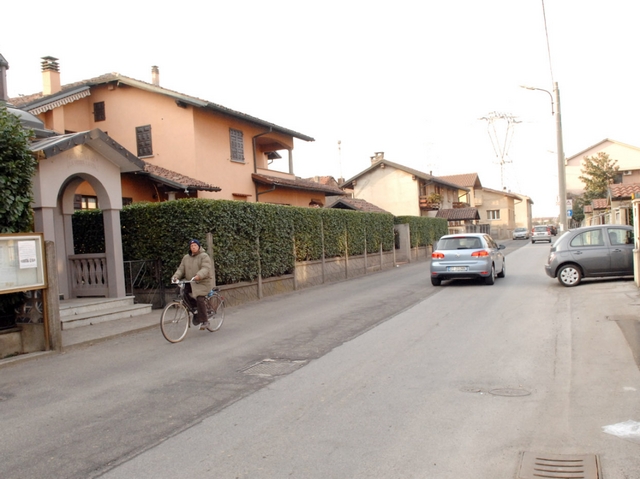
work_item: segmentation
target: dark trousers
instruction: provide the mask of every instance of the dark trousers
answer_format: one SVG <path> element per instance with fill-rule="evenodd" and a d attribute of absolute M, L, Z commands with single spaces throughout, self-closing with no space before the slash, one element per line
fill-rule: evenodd
<path fill-rule="evenodd" d="M 205 296 L 198 296 L 194 299 L 191 289 L 191 284 L 185 284 L 185 292 L 187 293 L 185 296 L 189 304 L 193 308 L 197 308 L 199 321 L 202 322 L 206 321 L 207 316 L 205 300 Z"/>

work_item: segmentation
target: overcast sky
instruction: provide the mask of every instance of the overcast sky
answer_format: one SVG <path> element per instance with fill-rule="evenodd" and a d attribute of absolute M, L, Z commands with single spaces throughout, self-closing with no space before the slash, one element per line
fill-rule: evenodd
<path fill-rule="evenodd" d="M 387 159 L 435 175 L 478 172 L 483 186 L 514 191 L 533 197 L 535 217 L 557 215 L 557 166 L 555 125 L 549 93 L 520 89 L 523 84 L 552 91 L 554 80 L 560 87 L 565 157 L 571 156 L 607 138 L 640 147 L 640 95 L 638 87 L 637 49 L 640 44 L 640 2 L 633 0 L 544 0 L 551 61 L 548 54 L 542 0 L 305 1 L 301 0 L 194 0 L 180 3 L 112 0 L 98 4 L 75 0 L 5 2 L 0 37 L 0 52 L 9 63 L 8 88 L 10 97 L 42 91 L 40 57 L 58 57 L 63 85 L 111 72 L 150 82 L 152 65 L 159 66 L 161 86 L 204 99 L 316 138 L 314 143 L 296 141 L 294 153 L 295 174 L 304 177 L 320 175 L 349 178 L 368 167 L 373 153 L 383 151 Z M 498 119 L 490 122 L 492 111 L 513 121 Z"/>

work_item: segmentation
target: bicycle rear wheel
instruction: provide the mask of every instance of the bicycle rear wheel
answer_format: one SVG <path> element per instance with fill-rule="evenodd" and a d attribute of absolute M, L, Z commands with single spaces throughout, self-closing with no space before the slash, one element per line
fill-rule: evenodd
<path fill-rule="evenodd" d="M 225 309 L 224 299 L 218 294 L 215 294 L 208 299 L 207 304 L 207 312 L 209 324 L 206 328 L 209 332 L 214 332 L 220 329 L 224 321 Z"/>
<path fill-rule="evenodd" d="M 166 306 L 161 316 L 161 331 L 166 340 L 172 343 L 176 343 L 182 340 L 186 335 L 189 325 L 189 313 L 182 303 L 174 301 Z"/>

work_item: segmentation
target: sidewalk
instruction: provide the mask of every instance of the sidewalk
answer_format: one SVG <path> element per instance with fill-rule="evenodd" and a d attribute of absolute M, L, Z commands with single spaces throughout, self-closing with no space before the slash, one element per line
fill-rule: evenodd
<path fill-rule="evenodd" d="M 88 326 L 82 326 L 61 331 L 63 352 L 76 347 L 93 344 L 99 342 L 134 333 L 142 330 L 160 327 L 160 317 L 163 309 L 157 309 L 148 314 L 116 320 L 103 322 Z M 58 354 L 57 351 L 42 351 L 14 356 L 0 360 L 0 369 L 18 362 L 35 359 L 47 355 Z"/>

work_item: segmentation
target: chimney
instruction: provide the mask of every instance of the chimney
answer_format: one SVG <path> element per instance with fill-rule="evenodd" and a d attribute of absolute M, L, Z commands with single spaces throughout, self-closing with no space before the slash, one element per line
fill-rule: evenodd
<path fill-rule="evenodd" d="M 9 68 L 9 65 L 5 58 L 0 53 L 0 102 L 8 102 L 7 80 L 6 76 L 6 72 Z"/>
<path fill-rule="evenodd" d="M 375 151 L 374 156 L 370 157 L 371 159 L 372 164 L 378 161 L 383 160 L 384 160 L 384 152 L 376 152 Z"/>
<path fill-rule="evenodd" d="M 152 84 L 155 86 L 159 86 L 159 70 L 158 66 L 152 66 Z"/>
<path fill-rule="evenodd" d="M 40 58 L 42 59 L 41 66 L 42 66 L 43 86 L 43 95 L 48 95 L 62 91 L 61 90 L 61 86 L 59 68 L 58 59 L 50 56 Z"/>

